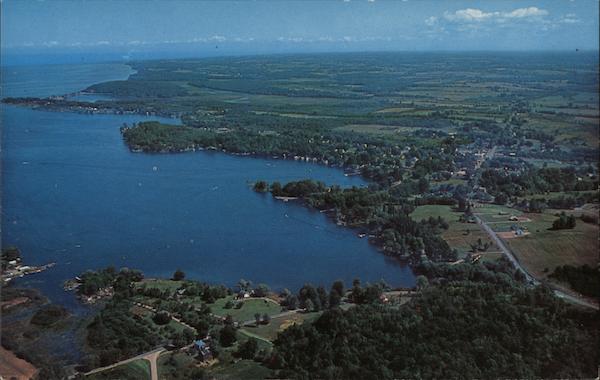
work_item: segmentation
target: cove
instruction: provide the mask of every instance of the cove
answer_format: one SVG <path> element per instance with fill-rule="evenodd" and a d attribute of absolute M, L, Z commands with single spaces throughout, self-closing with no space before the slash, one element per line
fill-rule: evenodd
<path fill-rule="evenodd" d="M 308 178 L 342 186 L 363 186 L 367 184 L 359 177 L 345 177 L 341 170 L 320 165 L 284 160 L 243 157 L 207 151 L 172 154 L 151 154 L 133 153 L 123 144 L 119 130 L 122 124 L 147 120 L 174 121 L 160 118 L 125 115 L 88 115 L 40 111 L 2 105 L 2 246 L 16 245 L 21 249 L 25 262 L 33 265 L 56 262 L 56 266 L 45 272 L 20 279 L 17 284 L 37 287 L 52 299 L 74 306 L 73 295 L 62 291 L 62 282 L 86 270 L 108 266 L 138 268 L 149 277 L 169 277 L 178 268 L 184 269 L 188 278 L 234 286 L 241 277 L 277 289 L 288 288 L 295 291 L 305 283 L 328 286 L 339 278 L 349 286 L 354 278 L 373 282 L 382 279 L 394 286 L 413 286 L 414 276 L 408 267 L 386 257 L 352 230 L 337 226 L 323 214 L 297 203 L 276 201 L 269 194 L 258 194 L 251 190 L 252 182 L 259 179 L 284 182 Z M 52 89 L 52 74 L 45 73 L 44 93 L 62 94 L 85 88 L 91 80 L 109 80 L 91 70 L 89 75 L 81 75 L 67 90 L 61 79 L 65 72 L 56 69 L 56 86 Z M 35 93 L 35 85 L 22 76 L 40 77 L 40 72 L 28 70 L 34 74 L 20 74 L 20 83 L 27 83 L 29 96 Z M 14 97 L 20 88 L 16 84 L 12 92 Z"/>

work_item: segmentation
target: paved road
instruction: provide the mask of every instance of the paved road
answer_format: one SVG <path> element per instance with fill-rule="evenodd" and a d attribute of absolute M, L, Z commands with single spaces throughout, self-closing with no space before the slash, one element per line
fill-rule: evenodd
<path fill-rule="evenodd" d="M 525 276 L 528 282 L 533 285 L 540 285 L 541 283 L 530 274 L 522 266 L 512 252 L 497 235 L 495 231 L 479 217 L 475 216 L 478 223 L 488 234 L 515 268 L 521 271 Z M 558 297 L 565 300 L 582 306 L 599 310 L 599 306 L 598 305 L 577 297 L 573 296 L 562 291 L 561 290 L 553 289 L 554 294 Z"/>
<path fill-rule="evenodd" d="M 476 215 L 474 216 L 477 222 L 486 232 L 492 239 L 515 268 L 519 270 L 525 275 L 527 282 L 536 285 L 540 283 L 524 269 L 510 250 L 498 236 L 489 225 Z"/>
<path fill-rule="evenodd" d="M 105 367 L 97 368 L 84 374 L 86 376 L 96 373 L 112 369 L 117 367 L 140 359 L 147 360 L 150 362 L 151 370 L 151 376 L 152 380 L 158 380 L 158 376 L 157 365 L 156 361 L 158 357 L 165 350 L 163 347 L 159 347 L 150 351 L 122 361 L 115 363 Z"/>
<path fill-rule="evenodd" d="M 585 300 L 555 289 L 554 294 L 558 297 L 579 305 L 582 306 L 595 309 L 596 310 L 600 310 L 599 305 L 589 302 Z"/>

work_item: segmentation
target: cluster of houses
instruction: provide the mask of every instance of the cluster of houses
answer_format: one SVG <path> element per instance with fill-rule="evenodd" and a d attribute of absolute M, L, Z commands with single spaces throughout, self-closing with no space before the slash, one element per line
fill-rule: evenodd
<path fill-rule="evenodd" d="M 79 294 L 78 296 L 83 303 L 88 304 L 93 304 L 102 299 L 107 298 L 111 298 L 114 294 L 114 290 L 112 286 L 100 289 L 92 295 Z"/>
<path fill-rule="evenodd" d="M 1 277 L 3 284 L 7 284 L 12 280 L 27 275 L 41 272 L 55 265 L 55 263 L 52 263 L 40 266 L 32 266 L 22 265 L 20 258 L 6 262 L 3 266 Z"/>

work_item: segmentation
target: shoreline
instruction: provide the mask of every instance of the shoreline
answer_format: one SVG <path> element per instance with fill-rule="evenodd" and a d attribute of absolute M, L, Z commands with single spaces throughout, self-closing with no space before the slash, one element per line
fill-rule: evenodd
<path fill-rule="evenodd" d="M 46 98 L 40 98 L 6 97 L 1 99 L 0 103 L 20 107 L 25 107 L 34 110 L 39 110 L 52 112 L 81 114 L 92 115 L 128 115 L 153 116 L 178 120 L 180 122 L 183 115 L 175 113 L 159 112 L 152 110 L 145 111 L 138 108 L 134 109 L 125 107 L 120 109 L 111 104 L 107 104 L 115 101 L 84 102 L 65 99 L 66 97 L 81 93 L 92 95 L 97 93 L 85 92 L 82 91 L 59 96 L 54 96 Z"/>

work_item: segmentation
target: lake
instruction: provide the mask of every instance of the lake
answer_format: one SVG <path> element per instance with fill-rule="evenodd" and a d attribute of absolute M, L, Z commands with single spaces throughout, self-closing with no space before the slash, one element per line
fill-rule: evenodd
<path fill-rule="evenodd" d="M 195 152 L 176 154 L 153 154 L 131 153 L 122 140 L 119 130 L 121 124 L 153 119 L 172 123 L 179 121 L 155 117 L 112 115 L 89 115 L 40 111 L 2 105 L 2 246 L 16 245 L 21 249 L 25 263 L 34 265 L 56 262 L 56 266 L 44 272 L 18 280 L 17 284 L 37 287 L 53 300 L 76 307 L 74 297 L 62 290 L 62 282 L 88 269 L 98 269 L 109 265 L 141 269 L 148 277 L 168 277 L 180 267 L 189 278 L 232 286 L 241 278 L 268 285 L 275 289 L 288 288 L 295 291 L 305 283 L 329 285 L 338 278 L 349 285 L 356 276 L 364 282 L 383 279 L 392 285 L 412 286 L 415 278 L 409 268 L 381 254 L 365 239 L 358 239 L 355 231 L 337 226 L 323 214 L 293 202 L 285 203 L 252 191 L 252 183 L 259 179 L 284 182 L 309 178 L 343 186 L 365 186 L 365 181 L 358 177 L 346 177 L 341 169 L 287 160 L 240 157 L 217 152 Z M 3 96 L 45 96 L 75 92 L 100 81 L 128 78 L 130 67 L 118 64 L 10 67 L 3 69 Z"/>

